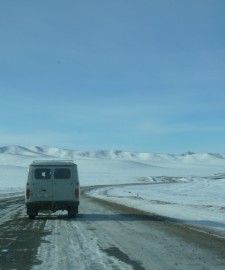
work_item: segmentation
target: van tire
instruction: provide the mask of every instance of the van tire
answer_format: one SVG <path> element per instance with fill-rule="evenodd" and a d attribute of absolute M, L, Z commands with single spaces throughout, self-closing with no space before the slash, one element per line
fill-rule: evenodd
<path fill-rule="evenodd" d="M 36 209 L 29 207 L 27 209 L 27 215 L 28 215 L 30 219 L 35 219 L 35 215 L 36 217 L 38 215 L 38 211 Z"/>
<path fill-rule="evenodd" d="M 74 207 L 76 208 L 72 207 L 68 209 L 68 216 L 71 218 L 77 217 L 76 216 L 78 213 L 78 207 Z"/>

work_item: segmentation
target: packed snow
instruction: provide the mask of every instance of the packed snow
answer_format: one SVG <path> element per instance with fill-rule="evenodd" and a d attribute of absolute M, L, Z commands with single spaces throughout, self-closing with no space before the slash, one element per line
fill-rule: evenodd
<path fill-rule="evenodd" d="M 225 231 L 225 218 L 224 220 L 225 208 L 224 196 L 225 190 L 225 155 L 209 153 L 198 154 L 191 152 L 184 153 L 179 155 L 166 154 L 144 153 L 118 151 L 80 151 L 38 146 L 28 148 L 17 146 L 11 146 L 7 147 L 0 147 L 0 198 L 15 196 L 23 194 L 27 176 L 28 165 L 34 160 L 38 160 L 49 159 L 53 160 L 62 159 L 73 160 L 78 166 L 79 175 L 81 187 L 90 186 L 94 186 L 94 189 L 88 195 L 130 206 L 148 212 L 154 213 L 176 219 L 184 222 L 202 226 L 219 231 Z"/>

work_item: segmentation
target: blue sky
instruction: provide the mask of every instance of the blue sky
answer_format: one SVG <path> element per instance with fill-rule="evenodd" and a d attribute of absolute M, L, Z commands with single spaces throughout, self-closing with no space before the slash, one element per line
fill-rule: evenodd
<path fill-rule="evenodd" d="M 0 120 L 0 145 L 19 145 L 26 146 L 41 145 L 84 150 L 111 149 L 145 152 L 180 153 L 187 151 L 225 153 L 225 1 L 221 0 L 106 0 L 66 1 L 52 0 L 38 1 L 13 0 L 0 2 Z"/>

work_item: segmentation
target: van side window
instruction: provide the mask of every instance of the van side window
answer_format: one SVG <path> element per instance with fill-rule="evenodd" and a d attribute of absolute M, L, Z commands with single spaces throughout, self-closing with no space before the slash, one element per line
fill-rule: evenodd
<path fill-rule="evenodd" d="M 45 168 L 38 168 L 40 169 L 35 169 L 35 179 L 51 179 L 51 169 Z"/>
<path fill-rule="evenodd" d="M 54 178 L 57 179 L 70 179 L 71 177 L 71 173 L 70 169 L 64 168 L 57 168 L 59 169 L 55 169 L 54 172 Z"/>

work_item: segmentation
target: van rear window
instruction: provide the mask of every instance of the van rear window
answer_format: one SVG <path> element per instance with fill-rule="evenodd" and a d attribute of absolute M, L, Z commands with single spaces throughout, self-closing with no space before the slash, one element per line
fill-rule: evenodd
<path fill-rule="evenodd" d="M 51 169 L 45 168 L 37 168 L 39 169 L 35 169 L 35 179 L 51 179 Z"/>
<path fill-rule="evenodd" d="M 57 179 L 70 179 L 71 177 L 71 173 L 70 169 L 64 168 L 57 168 L 59 169 L 55 169 L 54 172 L 54 178 Z"/>

